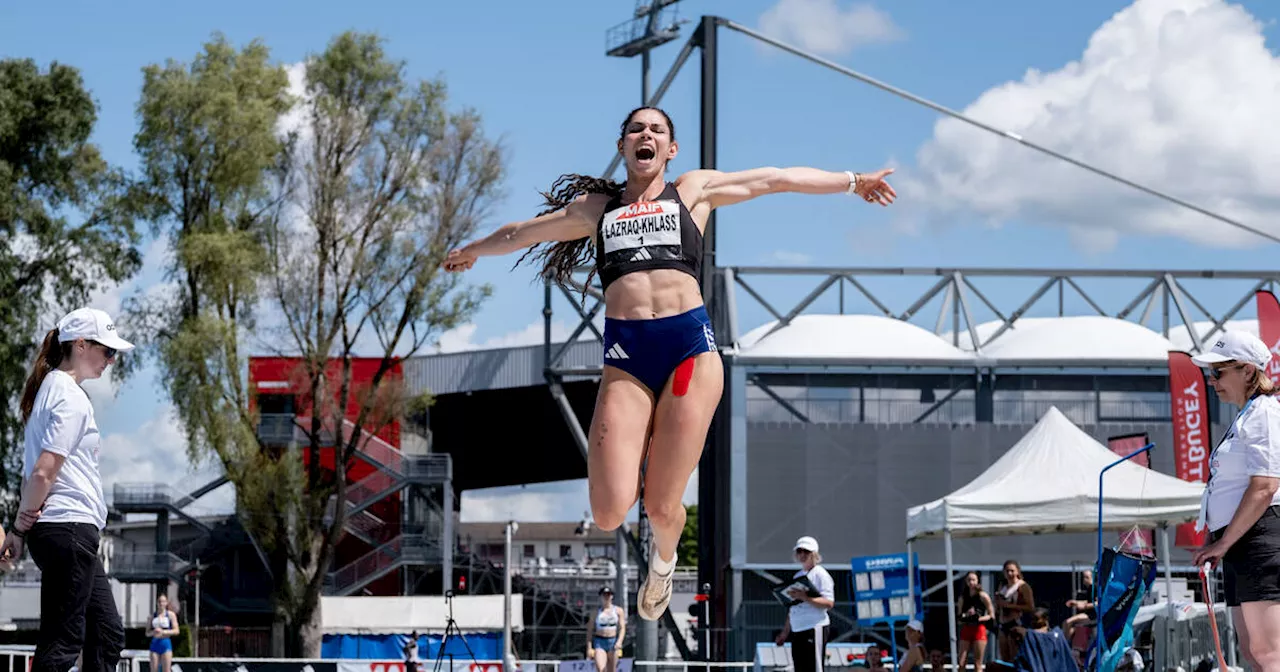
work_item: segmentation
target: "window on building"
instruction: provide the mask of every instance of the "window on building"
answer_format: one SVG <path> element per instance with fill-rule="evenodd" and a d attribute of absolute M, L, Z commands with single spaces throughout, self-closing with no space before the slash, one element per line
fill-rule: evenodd
<path fill-rule="evenodd" d="M 592 560 L 601 558 L 612 559 L 615 557 L 616 548 L 615 544 L 586 544 L 587 557 Z"/>
<path fill-rule="evenodd" d="M 523 547 L 523 557 L 527 559 L 532 559 L 536 557 L 536 546 L 532 544 L 525 544 Z"/>
<path fill-rule="evenodd" d="M 270 445 L 287 444 L 294 438 L 295 397 L 290 394 L 260 394 L 257 399 L 259 418 L 258 436 L 261 441 Z"/>
<path fill-rule="evenodd" d="M 572 559 L 573 555 L 572 550 L 572 546 L 568 544 L 561 544 L 559 548 L 559 557 L 562 559 Z"/>

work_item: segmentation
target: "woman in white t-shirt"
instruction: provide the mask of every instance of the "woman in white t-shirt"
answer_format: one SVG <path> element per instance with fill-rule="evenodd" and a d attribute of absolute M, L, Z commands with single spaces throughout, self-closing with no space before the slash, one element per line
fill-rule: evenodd
<path fill-rule="evenodd" d="M 826 569 L 820 565 L 821 557 L 817 540 L 809 536 L 799 538 L 794 547 L 794 556 L 802 567 L 793 578 L 806 577 L 819 595 L 814 596 L 799 588 L 793 588 L 786 593 L 797 602 L 789 608 L 786 622 L 776 641 L 778 646 L 790 640 L 794 672 L 821 672 L 825 658 L 826 643 L 829 637 L 829 610 L 834 607 L 834 581 Z"/>
<path fill-rule="evenodd" d="M 1209 458 L 1210 468 L 1197 529 L 1209 529 L 1208 544 L 1194 555 L 1195 565 L 1223 563 L 1226 604 L 1233 608 L 1234 622 L 1244 624 L 1240 631 L 1241 647 L 1255 670 L 1280 671 L 1280 404 L 1273 395 L 1274 387 L 1266 371 L 1273 355 L 1262 341 L 1246 332 L 1227 331 L 1218 339 L 1210 350 L 1192 358 L 1197 365 L 1209 368 L 1211 383 L 1220 399 L 1241 409 Z"/>
<path fill-rule="evenodd" d="M 100 532 L 105 528 L 107 512 L 98 466 L 101 440 L 89 398 L 80 385 L 85 380 L 99 378 L 119 354 L 134 347 L 118 336 L 111 318 L 103 311 L 83 307 L 66 315 L 47 333 L 24 386 L 20 406 L 24 429 L 24 476 L 18 516 L 0 550 L 0 561 L 17 561 L 27 546 L 42 573 L 40 633 L 30 672 L 67 672 L 83 650 L 82 672 L 114 672 L 124 644 L 124 632 L 108 579 L 98 555 Z"/>

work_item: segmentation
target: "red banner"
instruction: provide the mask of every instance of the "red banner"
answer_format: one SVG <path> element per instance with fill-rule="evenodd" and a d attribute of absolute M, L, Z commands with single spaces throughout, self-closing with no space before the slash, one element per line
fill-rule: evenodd
<path fill-rule="evenodd" d="M 1206 482 L 1208 477 L 1208 455 L 1211 448 L 1205 377 L 1200 368 L 1193 363 L 1189 354 L 1181 352 L 1170 352 L 1168 360 L 1176 470 L 1176 477 L 1193 482 Z M 1194 524 L 1188 523 L 1177 526 L 1175 542 L 1178 547 L 1201 547 L 1204 542 L 1204 535 L 1195 531 Z"/>
<path fill-rule="evenodd" d="M 1119 456 L 1126 456 L 1146 446 L 1150 441 L 1147 433 L 1139 433 L 1108 438 L 1108 447 Z M 1140 544 L 1148 551 L 1154 550 L 1154 535 L 1152 530 L 1137 529 L 1121 533 L 1120 540 L 1121 547 L 1131 548 Z M 1130 461 L 1146 468 L 1150 468 L 1150 452 L 1145 452 L 1133 457 Z"/>
<path fill-rule="evenodd" d="M 1269 347 L 1273 355 L 1280 352 L 1280 303 L 1272 292 L 1265 290 L 1256 291 L 1256 298 L 1259 334 L 1260 339 Z M 1268 373 L 1274 383 L 1280 386 L 1280 357 L 1273 357 L 1268 367 Z"/>

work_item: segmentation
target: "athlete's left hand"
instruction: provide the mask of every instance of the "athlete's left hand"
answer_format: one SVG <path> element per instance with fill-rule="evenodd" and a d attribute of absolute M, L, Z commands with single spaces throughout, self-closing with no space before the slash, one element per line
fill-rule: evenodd
<path fill-rule="evenodd" d="M 883 179 L 893 173 L 894 169 L 886 168 L 875 172 L 859 174 L 854 192 L 870 203 L 887 206 L 896 200 L 896 191 Z"/>

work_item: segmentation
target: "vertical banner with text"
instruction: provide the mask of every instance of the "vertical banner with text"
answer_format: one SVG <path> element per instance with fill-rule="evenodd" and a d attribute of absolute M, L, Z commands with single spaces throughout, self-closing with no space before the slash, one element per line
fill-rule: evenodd
<path fill-rule="evenodd" d="M 1259 337 L 1273 353 L 1273 358 L 1267 368 L 1268 373 L 1273 382 L 1280 386 L 1280 357 L 1274 357 L 1280 350 L 1280 303 L 1272 292 L 1265 290 L 1261 290 L 1255 293 L 1258 321 Z"/>
<path fill-rule="evenodd" d="M 1190 355 L 1184 352 L 1170 351 L 1168 361 L 1176 472 L 1178 478 L 1193 482 L 1206 482 L 1208 477 L 1208 456 L 1211 445 L 1206 384 L 1204 373 L 1192 361 Z M 1180 547 L 1198 547 L 1204 544 L 1203 533 L 1197 533 L 1193 523 L 1183 523 L 1176 528 L 1175 544 Z"/>

